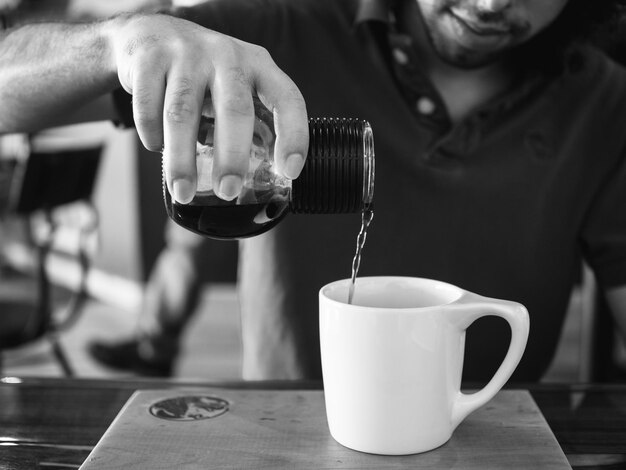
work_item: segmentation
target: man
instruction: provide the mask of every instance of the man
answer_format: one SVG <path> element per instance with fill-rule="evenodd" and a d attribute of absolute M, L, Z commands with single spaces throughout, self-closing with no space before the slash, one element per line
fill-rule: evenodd
<path fill-rule="evenodd" d="M 0 130 L 4 132 L 46 125 L 55 115 L 107 94 L 120 85 L 131 94 L 137 132 L 148 149 L 163 151 L 168 186 L 178 201 L 189 202 L 195 189 L 194 146 L 199 110 L 206 91 L 210 91 L 217 115 L 215 185 L 224 199 L 233 199 L 240 192 L 242 168 L 249 146 L 252 124 L 251 94 L 255 91 L 274 113 L 278 135 L 276 154 L 279 170 L 292 179 L 299 176 L 307 146 L 306 115 L 357 116 L 371 121 L 375 134 L 377 161 L 375 217 L 365 250 L 361 274 L 414 275 L 444 280 L 485 295 L 519 301 L 528 307 L 533 327 L 526 352 L 513 380 L 538 380 L 549 365 L 561 328 L 569 294 L 583 255 L 594 269 L 623 333 L 626 329 L 626 167 L 622 126 L 626 116 L 626 73 L 595 50 L 574 44 L 572 34 L 618 1 L 591 5 L 585 0 L 455 0 L 357 1 L 223 0 L 177 10 L 175 14 L 204 26 L 164 16 L 128 16 L 71 28 L 63 25 L 35 26 L 10 33 L 0 44 Z M 320 373 L 317 328 L 317 289 L 326 282 L 348 276 L 359 219 L 340 216 L 292 216 L 267 234 L 241 242 L 239 271 L 245 379 L 318 377 Z M 465 376 L 474 380 L 488 379 L 503 356 L 509 333 L 497 322 L 482 321 L 468 331 Z"/>

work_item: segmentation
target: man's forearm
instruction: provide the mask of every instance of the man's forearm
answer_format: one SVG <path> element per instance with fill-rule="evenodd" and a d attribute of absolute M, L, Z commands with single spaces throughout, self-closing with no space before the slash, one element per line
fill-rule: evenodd
<path fill-rule="evenodd" d="M 67 116 L 95 99 L 119 86 L 118 80 L 105 33 L 106 22 L 90 24 L 45 24 L 27 25 L 9 32 L 0 38 L 0 133 L 17 132 L 27 132 L 54 125 L 67 120 Z"/>
<path fill-rule="evenodd" d="M 0 133 L 30 131 L 54 125 L 88 103 L 120 86 L 133 96 L 132 114 L 139 138 L 148 150 L 162 153 L 166 184 L 179 203 L 192 201 L 196 188 L 196 148 L 198 127 L 205 98 L 210 95 L 216 119 L 216 142 L 213 176 L 219 197 L 230 201 L 240 194 L 248 167 L 251 138 L 254 125 L 253 95 L 257 94 L 274 114 L 277 137 L 274 155 L 279 171 L 290 179 L 296 178 L 301 171 L 307 151 L 309 133 L 305 101 L 295 83 L 279 68 L 264 48 L 205 28 L 193 22 L 163 14 L 130 14 L 93 24 L 73 25 L 52 24 L 26 26 L 7 35 L 0 41 Z"/>

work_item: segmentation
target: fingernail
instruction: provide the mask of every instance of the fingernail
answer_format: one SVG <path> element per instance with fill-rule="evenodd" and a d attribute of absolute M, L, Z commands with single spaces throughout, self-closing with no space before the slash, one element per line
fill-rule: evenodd
<path fill-rule="evenodd" d="M 304 165 L 304 159 L 302 155 L 297 153 L 289 155 L 286 161 L 284 172 L 285 176 L 290 179 L 294 179 L 298 177 Z"/>
<path fill-rule="evenodd" d="M 218 194 L 220 198 L 228 201 L 232 200 L 238 196 L 241 191 L 243 184 L 241 177 L 237 175 L 226 175 L 221 178 L 219 185 Z"/>
<path fill-rule="evenodd" d="M 172 189 L 173 193 L 172 195 L 175 201 L 184 204 L 190 203 L 195 194 L 195 189 L 190 181 L 186 179 L 175 179 L 172 183 Z"/>

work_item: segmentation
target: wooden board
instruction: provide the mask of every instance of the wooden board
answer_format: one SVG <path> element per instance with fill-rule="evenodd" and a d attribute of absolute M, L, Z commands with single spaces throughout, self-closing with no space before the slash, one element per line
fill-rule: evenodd
<path fill-rule="evenodd" d="M 519 390 L 502 391 L 488 404 L 468 417 L 457 429 L 448 444 L 429 452 L 407 456 L 379 456 L 349 450 L 334 441 L 328 430 L 322 391 L 268 391 L 209 388 L 194 389 L 176 390 L 139 390 L 130 398 L 82 466 L 83 470 L 106 469 L 168 469 L 186 470 L 195 469 L 374 469 L 378 470 L 399 468 L 424 469 L 508 469 L 570 469 L 568 462 L 539 409 L 527 391 Z M 153 416 L 150 410 L 170 417 L 177 412 L 176 407 L 168 406 L 163 400 L 186 396 L 215 397 L 204 400 L 213 404 L 212 418 L 176 421 Z"/>

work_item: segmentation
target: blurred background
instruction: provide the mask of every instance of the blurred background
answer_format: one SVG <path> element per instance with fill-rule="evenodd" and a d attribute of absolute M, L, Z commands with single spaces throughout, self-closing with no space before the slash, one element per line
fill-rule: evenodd
<path fill-rule="evenodd" d="M 136 326 L 144 284 L 164 243 L 164 225 L 167 217 L 162 199 L 160 155 L 146 151 L 140 143 L 134 129 L 118 129 L 110 121 L 54 128 L 31 136 L 0 136 L 0 192 L 0 258 L 4 272 L 0 280 L 0 316 L 10 307 L 1 303 L 2 296 L 11 298 L 11 291 L 22 291 L 36 305 L 38 293 L 37 256 L 49 223 L 35 201 L 24 201 L 28 192 L 44 195 L 43 183 L 56 198 L 68 185 L 77 186 L 73 180 L 66 180 L 69 169 L 59 162 L 69 161 L 67 152 L 77 152 L 76 158 L 68 167 L 81 163 L 81 176 L 84 194 L 65 194 L 68 204 L 60 199 L 52 211 L 56 231 L 50 252 L 46 257 L 46 272 L 52 287 L 54 313 L 62 318 L 81 282 L 81 268 L 78 253 L 82 228 L 96 217 L 97 229 L 83 236 L 90 265 L 85 284 L 87 299 L 77 316 L 59 333 L 60 341 L 77 376 L 123 376 L 127 374 L 100 367 L 87 353 L 85 344 L 94 339 L 114 339 L 130 335 Z M 202 295 L 201 308 L 213 313 L 194 316 L 176 372 L 177 376 L 239 378 L 239 321 L 235 286 L 237 247 L 235 242 L 219 243 L 211 260 L 214 265 Z M 4 8 L 10 8 L 13 24 L 56 20 L 83 21 L 110 16 L 119 12 L 141 10 L 151 11 L 171 5 L 169 0 L 6 0 Z M 51 353 L 50 344 L 43 339 L 2 351 L 2 375 L 63 375 L 63 371 Z M 56 171 L 49 167 L 40 169 L 43 177 L 35 177 L 31 158 L 28 179 L 29 188 L 11 188 L 22 207 L 7 207 L 9 182 L 26 162 L 29 152 L 47 155 L 59 154 Z M 58 177 L 55 182 L 41 183 L 52 178 L 51 171 Z M 188 5 L 191 1 L 177 1 L 174 5 Z M 81 153 L 90 152 L 90 164 Z M 90 203 L 81 200 L 85 195 Z"/>
<path fill-rule="evenodd" d="M 0 138 L 0 316 L 17 303 L 1 302 L 21 293 L 36 309 L 41 296 L 41 261 L 43 252 L 45 281 L 50 283 L 49 301 L 54 314 L 68 320 L 54 336 L 65 352 L 77 377 L 122 377 L 130 375 L 99 366 L 87 353 L 86 344 L 93 339 L 114 339 L 130 335 L 137 322 L 145 282 L 164 243 L 165 211 L 162 200 L 160 156 L 143 148 L 134 130 L 116 128 L 110 121 L 51 129 L 31 136 L 13 135 Z M 235 287 L 237 250 L 236 242 L 218 242 L 210 259 L 214 268 L 206 282 L 198 309 L 205 313 L 195 315 L 184 336 L 182 352 L 174 373 L 176 379 L 239 379 L 241 348 L 238 306 Z M 594 359 L 590 351 L 597 348 L 598 305 L 592 277 L 583 269 L 579 285 L 572 294 L 570 310 L 559 349 L 545 382 L 574 382 L 589 380 Z M 164 0 L 0 0 L 0 8 L 12 8 L 12 18 L 16 24 L 59 19 L 80 21 L 106 17 L 123 11 L 152 10 L 169 6 L 171 2 Z M 1 375 L 62 376 L 65 372 L 53 354 L 55 345 L 43 337 L 2 351 Z M 606 341 L 605 352 L 614 364 L 626 364 L 624 348 L 619 342 Z M 623 58 L 623 40 L 618 43 L 602 44 L 617 58 Z M 80 174 L 72 174 L 64 164 L 81 169 Z M 39 165 L 33 155 L 46 155 Z M 77 159 L 69 165 L 68 152 Z M 173 4 L 191 4 L 195 1 L 178 1 Z M 610 333 L 610 325 L 600 326 Z"/>

